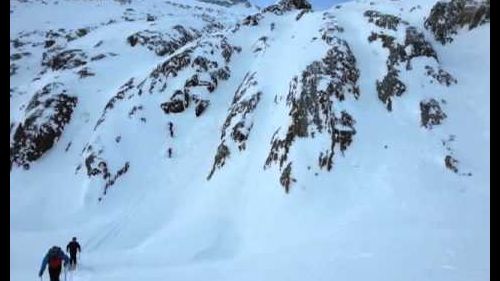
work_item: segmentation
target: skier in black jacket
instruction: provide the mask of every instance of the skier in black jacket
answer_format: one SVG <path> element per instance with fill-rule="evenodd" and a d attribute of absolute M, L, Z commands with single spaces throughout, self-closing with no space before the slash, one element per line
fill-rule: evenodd
<path fill-rule="evenodd" d="M 81 252 L 81 248 L 79 244 L 76 240 L 76 237 L 73 237 L 71 242 L 69 242 L 66 248 L 67 252 L 71 253 L 70 254 L 70 265 L 73 270 L 76 266 L 77 260 L 77 251 L 80 252 Z"/>

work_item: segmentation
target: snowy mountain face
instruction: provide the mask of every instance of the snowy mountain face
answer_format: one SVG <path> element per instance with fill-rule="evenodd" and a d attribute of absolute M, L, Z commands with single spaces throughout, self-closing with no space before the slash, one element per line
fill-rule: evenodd
<path fill-rule="evenodd" d="M 10 76 L 11 281 L 35 279 L 43 255 L 53 244 L 64 246 L 75 235 L 82 245 L 81 267 L 69 276 L 75 280 L 348 280 L 489 280 L 489 16 L 490 1 L 458 0 L 380 1 L 354 1 L 316 12 L 306 0 L 282 0 L 260 10 L 241 0 L 25 1 L 11 1 Z"/>
<path fill-rule="evenodd" d="M 245 0 L 199 0 L 197 1 L 208 3 L 219 5 L 223 6 L 228 7 L 241 4 L 248 8 L 251 7 L 251 3 L 249 1 Z"/>

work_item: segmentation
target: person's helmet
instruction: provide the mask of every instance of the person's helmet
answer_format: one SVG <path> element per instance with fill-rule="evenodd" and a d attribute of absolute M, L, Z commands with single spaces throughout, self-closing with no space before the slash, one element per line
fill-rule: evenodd
<path fill-rule="evenodd" d="M 75 241 L 76 241 L 76 237 L 73 237 L 72 240 Z"/>

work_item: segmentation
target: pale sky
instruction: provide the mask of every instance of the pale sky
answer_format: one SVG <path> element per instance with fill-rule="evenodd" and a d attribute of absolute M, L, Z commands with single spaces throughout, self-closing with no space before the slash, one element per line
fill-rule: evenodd
<path fill-rule="evenodd" d="M 307 0 L 312 4 L 313 8 L 313 9 L 317 10 L 326 9 L 331 7 L 336 4 L 348 1 L 346 0 Z M 271 4 L 273 4 L 278 1 L 276 0 L 250 0 L 250 2 L 257 5 L 261 7 L 264 7 Z"/>

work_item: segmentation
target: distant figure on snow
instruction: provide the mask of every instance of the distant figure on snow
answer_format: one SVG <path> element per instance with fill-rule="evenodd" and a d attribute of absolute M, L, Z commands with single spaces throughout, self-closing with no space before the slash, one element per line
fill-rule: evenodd
<path fill-rule="evenodd" d="M 74 238 L 73 236 L 72 241 L 69 242 L 66 248 L 66 251 L 70 253 L 70 262 L 71 268 L 75 269 L 77 262 L 77 251 L 80 252 L 81 252 L 81 248 L 79 243 L 75 240 L 77 240 L 75 236 Z"/>
<path fill-rule="evenodd" d="M 59 277 L 61 272 L 63 259 L 65 268 L 69 262 L 69 257 L 63 252 L 61 248 L 57 246 L 52 246 L 49 250 L 43 259 L 41 267 L 39 273 L 39 277 L 43 276 L 42 275 L 48 263 L 48 269 L 50 277 L 50 281 L 60 281 Z"/>
<path fill-rule="evenodd" d="M 169 127 L 170 137 L 174 137 L 174 133 L 173 124 L 172 122 L 169 122 Z"/>

